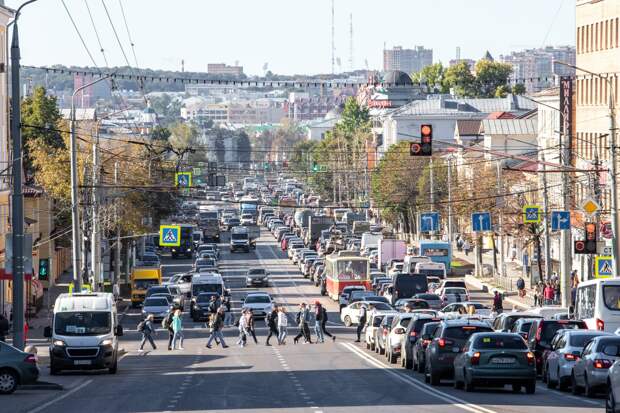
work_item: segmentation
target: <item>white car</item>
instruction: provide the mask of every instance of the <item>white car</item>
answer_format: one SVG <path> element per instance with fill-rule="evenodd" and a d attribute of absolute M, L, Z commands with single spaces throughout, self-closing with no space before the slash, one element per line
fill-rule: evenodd
<path fill-rule="evenodd" d="M 400 313 L 393 319 L 386 341 L 385 352 L 387 360 L 391 363 L 395 363 L 400 355 L 401 353 L 401 347 L 402 337 L 406 332 L 407 326 L 413 317 L 418 315 L 415 313 Z"/>
<path fill-rule="evenodd" d="M 393 311 L 393 308 L 388 304 L 383 302 L 369 301 L 358 301 L 347 306 L 342 309 L 340 316 L 341 320 L 346 327 L 359 324 L 359 319 L 361 312 L 361 308 L 364 307 L 367 309 L 367 319 L 371 318 L 370 317 L 370 312 L 368 311 L 369 305 L 374 305 L 374 311 Z"/>
<path fill-rule="evenodd" d="M 380 330 L 381 323 L 386 315 L 395 315 L 399 312 L 391 311 L 373 311 L 373 313 L 368 316 L 368 321 L 365 330 L 365 341 L 367 349 L 374 351 L 376 346 L 375 339 L 376 333 L 379 328 Z"/>
<path fill-rule="evenodd" d="M 387 275 L 391 277 L 391 276 L 402 273 L 404 264 L 403 262 L 395 262 L 389 270 L 388 269 Z"/>
<path fill-rule="evenodd" d="M 489 317 L 491 314 L 491 308 L 484 304 L 479 302 L 467 301 L 462 302 L 458 302 L 450 304 L 444 307 L 439 313 L 442 316 L 446 318 L 458 318 L 463 315 L 469 314 L 469 309 L 472 305 L 474 308 L 474 314 L 483 317 Z"/>
<path fill-rule="evenodd" d="M 299 249 L 305 248 L 303 242 L 292 242 L 294 243 L 289 243 L 289 246 L 287 250 L 287 254 L 290 259 L 294 258 L 293 257 L 294 252 Z"/>
<path fill-rule="evenodd" d="M 254 224 L 254 218 L 252 214 L 242 214 L 240 220 L 241 225 L 250 225 Z"/>
<path fill-rule="evenodd" d="M 440 296 L 443 303 L 447 305 L 452 303 L 469 301 L 470 296 L 468 291 L 466 288 L 458 287 L 444 287 L 435 292 Z"/>
<path fill-rule="evenodd" d="M 273 301 L 271 297 L 268 293 L 264 292 L 253 292 L 248 294 L 243 300 L 241 304 L 243 308 L 252 310 L 254 317 L 265 317 L 272 309 L 273 305 Z"/>

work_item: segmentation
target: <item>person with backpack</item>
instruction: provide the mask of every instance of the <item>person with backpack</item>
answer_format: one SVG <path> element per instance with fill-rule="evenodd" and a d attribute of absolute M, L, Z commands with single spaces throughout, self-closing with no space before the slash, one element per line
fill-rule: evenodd
<path fill-rule="evenodd" d="M 184 350 L 183 345 L 184 336 L 183 332 L 182 321 L 182 317 L 181 310 L 177 308 L 174 312 L 172 323 L 172 327 L 174 334 L 172 344 L 172 349 L 175 350 L 177 338 L 179 341 L 179 350 Z"/>
<path fill-rule="evenodd" d="M 277 322 L 278 334 L 277 338 L 278 340 L 278 344 L 283 345 L 285 344 L 285 339 L 287 335 L 287 330 L 288 320 L 285 307 L 281 305 L 278 310 Z"/>
<path fill-rule="evenodd" d="M 321 329 L 323 334 L 327 336 L 332 338 L 332 342 L 336 340 L 336 336 L 331 334 L 331 333 L 326 330 L 326 324 L 328 320 L 328 313 L 325 307 L 326 306 L 321 306 L 322 315 L 321 320 Z"/>
<path fill-rule="evenodd" d="M 148 340 L 154 350 L 158 349 L 157 348 L 154 341 L 152 336 L 155 332 L 155 329 L 153 325 L 154 315 L 150 313 L 146 318 L 139 323 L 137 328 L 139 332 L 141 332 L 142 336 L 141 343 L 140 342 L 139 352 L 142 352 L 145 343 Z"/>
<path fill-rule="evenodd" d="M 172 328 L 172 324 L 174 313 L 173 311 L 170 311 L 162 321 L 162 328 L 164 328 L 168 333 L 168 351 L 172 350 L 172 343 L 174 336 L 174 331 Z"/>
<path fill-rule="evenodd" d="M 309 322 L 309 311 L 307 307 L 306 303 L 302 303 L 296 317 L 297 324 L 299 325 L 300 330 L 298 334 L 294 339 L 295 345 L 303 335 L 304 338 L 304 343 L 312 343 L 308 324 Z"/>
<path fill-rule="evenodd" d="M 210 316 L 214 315 L 217 311 L 219 306 L 217 301 L 217 297 L 214 295 L 212 296 L 211 297 L 210 302 L 208 308 L 208 309 Z"/>
<path fill-rule="evenodd" d="M 356 342 L 360 342 L 361 340 L 361 334 L 364 328 L 367 321 L 367 310 L 365 305 L 360 306 L 360 313 L 359 320 L 356 331 L 357 337 L 358 338 L 354 341 Z"/>
<path fill-rule="evenodd" d="M 321 326 L 323 314 L 323 308 L 320 302 L 316 301 L 315 304 L 315 311 L 314 313 L 315 317 L 315 321 L 314 330 L 317 338 L 316 340 L 317 344 L 319 341 L 324 344 L 324 337 L 323 332 Z"/>
<path fill-rule="evenodd" d="M 525 282 L 523 278 L 521 277 L 519 277 L 516 283 L 517 288 L 518 290 L 518 294 L 521 298 L 525 297 Z"/>
<path fill-rule="evenodd" d="M 223 348 L 227 348 L 228 347 L 225 342 L 224 337 L 221 331 L 223 327 L 224 323 L 224 307 L 220 307 L 215 315 L 212 316 L 211 327 L 211 334 L 208 341 L 206 345 L 207 348 L 211 348 L 211 343 L 214 339 L 217 343 L 218 338 Z"/>
<path fill-rule="evenodd" d="M 267 315 L 266 319 L 267 325 L 269 329 L 269 333 L 266 340 L 266 346 L 270 346 L 269 340 L 273 336 L 278 337 L 279 333 L 277 328 L 278 316 L 278 311 L 274 305 L 271 312 Z"/>

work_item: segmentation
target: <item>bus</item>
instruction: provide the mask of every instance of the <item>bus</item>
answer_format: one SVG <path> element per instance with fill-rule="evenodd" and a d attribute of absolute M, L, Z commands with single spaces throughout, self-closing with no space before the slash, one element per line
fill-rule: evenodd
<path fill-rule="evenodd" d="M 583 320 L 586 324 L 588 329 L 611 332 L 615 332 L 620 326 L 620 279 L 614 278 L 598 279 L 584 281 L 578 284 L 575 296 L 574 317 L 579 320 Z"/>
<path fill-rule="evenodd" d="M 450 243 L 446 241 L 430 240 L 422 240 L 420 242 L 419 255 L 429 257 L 432 262 L 441 263 L 445 264 L 445 269 L 448 274 L 451 270 L 452 253 Z"/>
<path fill-rule="evenodd" d="M 369 259 L 366 257 L 355 256 L 353 252 L 349 251 L 340 251 L 326 257 L 325 266 L 326 290 L 330 298 L 337 301 L 344 287 L 349 286 L 364 286 L 367 290 L 371 290 Z"/>

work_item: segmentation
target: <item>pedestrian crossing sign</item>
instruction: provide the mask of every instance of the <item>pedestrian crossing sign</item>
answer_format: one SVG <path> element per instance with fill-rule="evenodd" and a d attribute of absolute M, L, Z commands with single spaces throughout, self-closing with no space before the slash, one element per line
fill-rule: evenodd
<path fill-rule="evenodd" d="M 609 278 L 613 277 L 613 260 L 611 256 L 596 256 L 595 259 L 595 278 Z"/>
<path fill-rule="evenodd" d="M 524 224 L 533 223 L 540 223 L 541 219 L 541 210 L 540 206 L 536 205 L 524 205 L 523 210 Z"/>
<path fill-rule="evenodd" d="M 180 246 L 180 226 L 170 225 L 161 225 L 159 233 L 159 245 L 165 247 L 169 247 Z"/>
<path fill-rule="evenodd" d="M 175 186 L 183 188 L 187 188 L 191 187 L 192 183 L 192 172 L 179 172 L 175 174 Z"/>

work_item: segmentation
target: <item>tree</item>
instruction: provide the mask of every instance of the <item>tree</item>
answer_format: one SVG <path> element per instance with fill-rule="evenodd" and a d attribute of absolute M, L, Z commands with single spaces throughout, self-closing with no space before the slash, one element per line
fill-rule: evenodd
<path fill-rule="evenodd" d="M 505 98 L 511 91 L 511 90 L 510 86 L 506 85 L 502 85 L 498 87 L 497 88 L 495 91 L 494 97 L 499 98 Z"/>
<path fill-rule="evenodd" d="M 341 117 L 341 119 L 336 126 L 336 128 L 344 133 L 346 137 L 350 138 L 354 133 L 360 129 L 367 132 L 370 128 L 370 118 L 368 110 L 366 107 L 361 107 L 353 97 L 349 97 L 346 101 Z"/>
<path fill-rule="evenodd" d="M 443 83 L 443 79 L 445 71 L 444 67 L 441 63 L 437 63 L 425 67 L 420 71 L 412 74 L 412 78 L 414 83 L 425 84 L 427 93 L 434 93 L 438 91 L 442 93 L 447 92 L 445 85 Z"/>
<path fill-rule="evenodd" d="M 168 128 L 160 126 L 156 126 L 152 129 L 154 130 L 151 132 L 151 137 L 153 140 L 160 141 L 168 141 L 168 138 L 170 138 L 171 134 L 170 130 Z"/>
<path fill-rule="evenodd" d="M 477 62 L 475 67 L 476 77 L 476 95 L 479 97 L 484 97 L 488 98 L 496 96 L 496 93 L 499 88 L 507 85 L 509 77 L 513 70 L 510 64 L 495 62 L 483 59 Z"/>
<path fill-rule="evenodd" d="M 167 139 L 170 145 L 170 151 L 176 155 L 176 166 L 175 170 L 179 171 L 181 163 L 187 155 L 195 152 L 198 145 L 197 138 L 198 140 L 198 130 L 192 124 L 184 123 L 177 123 L 170 127 L 171 136 Z"/>
<path fill-rule="evenodd" d="M 526 93 L 526 88 L 524 84 L 520 83 L 516 84 L 515 84 L 512 89 L 512 93 L 516 95 L 522 95 Z"/>
<path fill-rule="evenodd" d="M 469 97 L 475 95 L 476 80 L 475 76 L 471 73 L 471 68 L 467 62 L 461 62 L 446 69 L 443 77 L 442 88 L 447 91 L 453 89 L 456 96 Z"/>

